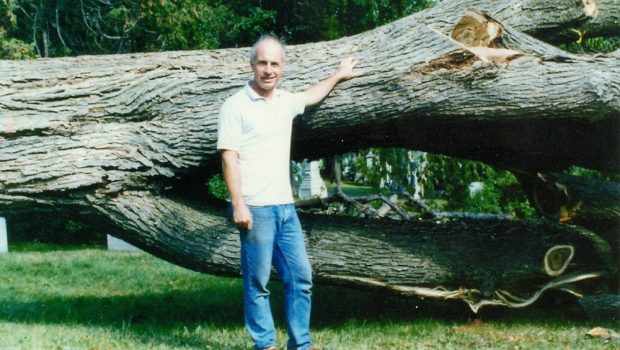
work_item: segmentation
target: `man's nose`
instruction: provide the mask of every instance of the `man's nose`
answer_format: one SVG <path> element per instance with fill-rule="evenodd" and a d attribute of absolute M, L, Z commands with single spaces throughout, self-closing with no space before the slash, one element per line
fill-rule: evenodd
<path fill-rule="evenodd" d="M 271 64 L 267 64 L 265 68 L 265 72 L 268 74 L 271 74 L 273 71 L 273 66 Z"/>

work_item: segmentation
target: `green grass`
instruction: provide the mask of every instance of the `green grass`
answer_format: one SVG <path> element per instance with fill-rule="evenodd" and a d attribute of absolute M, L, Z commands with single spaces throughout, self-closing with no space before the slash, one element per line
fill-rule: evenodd
<path fill-rule="evenodd" d="M 67 249 L 59 246 L 23 245 L 10 247 L 15 251 L 0 256 L 0 349 L 250 349 L 251 345 L 242 323 L 241 286 L 239 279 L 213 277 L 183 269 L 143 253 L 114 253 L 92 248 Z M 616 349 L 618 344 L 605 343 L 602 339 L 588 339 L 584 337 L 585 331 L 597 325 L 618 330 L 618 323 L 591 322 L 571 305 L 557 305 L 521 310 L 489 309 L 480 316 L 482 321 L 471 322 L 471 312 L 460 302 L 431 302 L 414 299 L 407 300 L 379 293 L 316 285 L 314 289 L 313 332 L 315 342 L 327 349 Z M 280 284 L 272 283 L 273 306 L 277 324 L 283 326 Z M 285 331 L 280 327 L 278 335 L 281 344 L 286 342 Z M 549 299 L 545 304 L 552 304 L 554 299 Z"/>
<path fill-rule="evenodd" d="M 348 182 L 342 182 L 342 189 L 344 193 L 350 196 L 366 196 L 371 195 L 375 193 L 372 187 L 364 185 L 356 184 Z M 336 193 L 336 185 L 329 181 L 325 181 L 325 184 L 329 195 Z"/>

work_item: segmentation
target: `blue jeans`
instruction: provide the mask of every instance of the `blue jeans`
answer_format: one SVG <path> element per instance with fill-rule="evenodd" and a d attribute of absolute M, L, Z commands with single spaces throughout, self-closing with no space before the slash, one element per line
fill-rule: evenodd
<path fill-rule="evenodd" d="M 267 288 L 272 264 L 280 275 L 284 286 L 285 310 L 289 340 L 287 344 L 288 349 L 306 350 L 312 346 L 309 329 L 311 306 L 312 273 L 306 250 L 300 223 L 293 204 L 284 205 L 248 206 L 252 214 L 253 228 L 249 231 L 242 230 L 240 234 L 241 240 L 241 265 L 243 277 L 244 314 L 246 326 L 255 344 L 255 349 L 260 349 L 276 345 L 275 330 L 269 299 L 270 292 Z"/>

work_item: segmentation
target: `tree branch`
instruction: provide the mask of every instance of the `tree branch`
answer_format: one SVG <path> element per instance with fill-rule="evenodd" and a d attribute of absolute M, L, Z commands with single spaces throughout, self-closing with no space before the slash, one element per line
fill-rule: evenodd
<path fill-rule="evenodd" d="M 56 26 L 57 34 L 60 40 L 64 47 L 70 50 L 70 49 L 64 40 L 63 36 L 62 36 L 60 23 L 59 18 L 59 14 L 58 1 L 56 1 L 55 10 L 55 14 Z"/>

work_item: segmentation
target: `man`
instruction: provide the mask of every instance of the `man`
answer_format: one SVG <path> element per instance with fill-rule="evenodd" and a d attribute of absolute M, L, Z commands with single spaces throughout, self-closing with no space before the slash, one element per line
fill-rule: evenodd
<path fill-rule="evenodd" d="M 303 350 L 314 349 L 309 330 L 311 301 L 311 268 L 307 255 L 302 231 L 294 206 L 289 174 L 292 121 L 295 116 L 304 112 L 305 108 L 321 102 L 339 82 L 360 75 L 353 70 L 357 62 L 351 58 L 344 59 L 334 74 L 303 92 L 294 94 L 276 88 L 283 71 L 285 51 L 279 40 L 273 36 L 267 35 L 260 38 L 251 49 L 250 62 L 254 78 L 240 91 L 226 100 L 221 109 L 218 124 L 218 140 L 217 147 L 221 153 L 224 179 L 229 192 L 232 208 L 232 219 L 240 230 L 245 324 L 257 349 L 276 349 L 275 329 L 269 302 L 269 292 L 266 287 L 269 279 L 272 263 L 278 272 L 284 285 L 286 319 L 289 338 L 286 348 Z"/>

